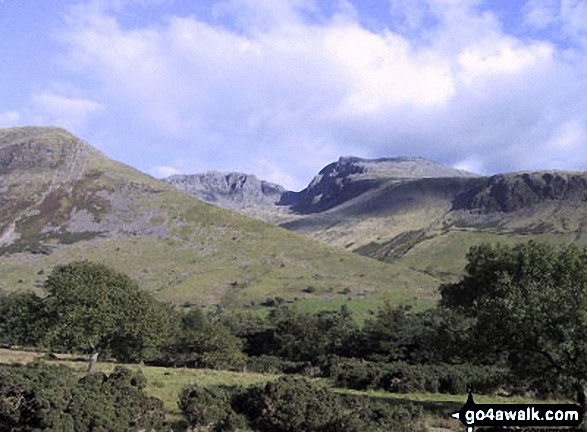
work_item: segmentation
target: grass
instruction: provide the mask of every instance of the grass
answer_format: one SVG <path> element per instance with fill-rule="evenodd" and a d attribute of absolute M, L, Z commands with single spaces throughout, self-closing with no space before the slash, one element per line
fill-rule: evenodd
<path fill-rule="evenodd" d="M 110 159 L 82 143 L 64 130 L 52 128 L 23 128 L 4 131 L 7 146 L 12 140 L 36 142 L 33 150 L 22 147 L 24 155 L 40 162 L 29 169 L 11 171 L 2 176 L 8 188 L 5 201 L 20 204 L 6 209 L 0 217 L 0 225 L 16 220 L 20 243 L 47 246 L 50 254 L 13 253 L 0 256 L 0 290 L 39 289 L 54 266 L 83 258 L 105 264 L 128 274 L 159 299 L 177 304 L 187 303 L 205 305 L 219 304 L 228 308 L 258 308 L 260 303 L 277 296 L 292 301 L 297 298 L 310 309 L 317 307 L 336 308 L 349 297 L 353 308 L 365 315 L 375 302 L 362 300 L 367 296 L 396 302 L 425 303 L 434 297 L 438 282 L 435 278 L 403 266 L 386 265 L 341 249 L 334 248 L 278 227 L 206 204 L 168 185 L 125 165 Z M 59 156 L 57 165 L 46 166 L 46 153 Z M 68 233 L 72 218 L 78 230 L 85 227 L 89 233 Z M 74 179 L 67 176 L 68 169 L 75 171 Z M 76 150 L 62 155 L 64 147 Z M 312 287 L 311 295 L 304 291 Z"/>
<path fill-rule="evenodd" d="M 395 305 L 404 304 L 411 304 L 414 311 L 421 311 L 433 307 L 436 303 L 436 299 L 432 297 L 428 298 L 422 298 L 415 296 L 409 292 L 402 294 L 393 291 L 392 295 L 380 294 L 375 294 L 368 296 L 361 297 L 333 298 L 313 298 L 309 297 L 295 301 L 294 304 L 298 310 L 314 314 L 326 310 L 340 310 L 342 306 L 347 307 L 352 313 L 357 322 L 361 324 L 366 320 L 375 316 L 378 310 L 387 302 Z"/>
<path fill-rule="evenodd" d="M 431 299 L 438 284 L 435 279 L 420 272 L 381 263 L 374 260 L 331 248 L 277 228 L 265 228 L 268 232 L 233 241 L 233 227 L 219 233 L 211 240 L 195 237 L 189 241 L 141 236 L 126 238 L 95 239 L 63 247 L 49 255 L 16 254 L 0 258 L 1 285 L 6 290 L 31 289 L 36 284 L 41 284 L 54 266 L 82 258 L 103 263 L 128 274 L 139 282 L 140 286 L 153 293 L 161 300 L 177 303 L 188 302 L 203 304 L 220 303 L 228 307 L 242 308 L 247 305 L 257 305 L 268 298 L 279 296 L 288 299 L 307 297 L 304 290 L 311 286 L 316 290 L 311 297 L 315 302 L 376 294 L 400 302 Z M 45 277 L 36 276 L 42 269 Z"/>
<path fill-rule="evenodd" d="M 419 403 L 452 403 L 460 405 L 464 404 L 467 399 L 468 394 L 456 394 L 458 395 L 435 393 L 422 392 L 400 393 L 391 393 L 383 391 L 373 390 L 363 391 L 341 388 L 334 388 L 333 391 L 339 394 L 345 394 L 380 399 L 392 399 L 402 401 L 409 401 Z M 545 404 L 568 403 L 573 403 L 572 401 L 550 400 L 538 400 L 534 398 L 522 396 L 513 396 L 509 397 L 494 395 L 486 395 L 476 394 L 474 397 L 475 402 L 479 404 L 520 404 L 541 403 Z"/>
<path fill-rule="evenodd" d="M 202 386 L 225 385 L 229 386 L 246 387 L 257 384 L 263 384 L 278 377 L 274 375 L 270 375 L 205 369 L 169 368 L 129 364 L 123 365 L 132 370 L 140 370 L 147 379 L 146 394 L 153 396 L 163 401 L 165 409 L 171 413 L 180 414 L 177 404 L 179 393 L 184 387 L 195 384 Z M 59 364 L 64 364 L 81 373 L 85 373 L 87 362 L 59 360 Z M 111 373 L 117 364 L 104 362 L 97 364 L 96 372 Z"/>
<path fill-rule="evenodd" d="M 483 243 L 499 243 L 512 246 L 519 243 L 524 243 L 531 240 L 553 244 L 567 244 L 573 241 L 574 234 L 568 233 L 557 233 L 522 235 L 518 235 L 466 229 L 462 229 L 446 233 L 424 241 L 413 248 L 397 262 L 398 265 L 407 267 L 430 275 L 446 282 L 458 280 L 463 273 L 466 262 L 466 257 L 469 247 Z"/>

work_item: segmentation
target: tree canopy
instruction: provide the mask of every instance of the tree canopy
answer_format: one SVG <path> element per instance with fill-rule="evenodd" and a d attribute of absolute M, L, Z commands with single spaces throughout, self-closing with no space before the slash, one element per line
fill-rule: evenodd
<path fill-rule="evenodd" d="M 443 286 L 441 305 L 460 312 L 464 316 L 474 319 L 473 336 L 479 357 L 496 360 L 501 355 L 516 374 L 533 381 L 535 385 L 544 386 L 579 385 L 586 375 L 587 369 L 587 250 L 571 245 L 558 248 L 546 244 L 530 242 L 512 247 L 500 245 L 493 246 L 486 244 L 471 249 L 468 255 L 467 274 L 460 282 Z"/>
<path fill-rule="evenodd" d="M 72 350 L 83 350 L 89 347 L 108 352 L 121 360 L 134 360 L 147 354 L 149 350 L 160 346 L 167 341 L 176 324 L 176 316 L 170 307 L 159 302 L 148 293 L 139 289 L 138 285 L 127 276 L 104 265 L 87 261 L 78 261 L 61 266 L 55 267 L 45 283 L 47 294 L 45 301 L 47 313 L 47 329 L 44 340 L 45 344 L 51 347 L 61 347 Z"/>

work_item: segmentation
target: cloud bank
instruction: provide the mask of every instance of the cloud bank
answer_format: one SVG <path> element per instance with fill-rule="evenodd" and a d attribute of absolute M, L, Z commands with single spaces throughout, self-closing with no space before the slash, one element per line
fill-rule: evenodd
<path fill-rule="evenodd" d="M 368 12 L 352 1 L 273 0 L 233 0 L 216 2 L 190 10 L 173 7 L 173 1 L 84 1 L 66 9 L 63 27 L 55 35 L 62 49 L 59 60 L 67 86 L 55 87 L 55 83 L 31 96 L 31 106 L 21 112 L 10 110 L 0 114 L 0 124 L 25 117 L 62 124 L 100 146 L 108 154 L 157 175 L 218 170 L 242 170 L 293 189 L 301 189 L 321 167 L 343 155 L 370 157 L 417 155 L 485 174 L 515 170 L 550 169 L 587 170 L 587 6 L 583 0 L 529 1 L 507 16 L 502 11 L 489 9 L 492 2 L 447 0 L 389 1 L 381 13 Z M 516 34 L 505 28 L 517 27 Z"/>

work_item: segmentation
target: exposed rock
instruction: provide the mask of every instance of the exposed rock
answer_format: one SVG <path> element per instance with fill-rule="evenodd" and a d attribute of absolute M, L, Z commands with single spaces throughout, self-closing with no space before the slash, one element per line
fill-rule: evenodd
<path fill-rule="evenodd" d="M 453 210 L 472 210 L 481 213 L 503 212 L 507 213 L 516 211 L 526 207 L 546 201 L 587 201 L 587 173 L 551 172 L 536 172 L 532 173 L 523 173 L 496 175 L 482 180 L 478 185 L 459 195 L 453 200 Z"/>
<path fill-rule="evenodd" d="M 272 206 L 278 201 L 285 190 L 282 186 L 258 179 L 255 175 L 240 173 L 231 173 L 209 172 L 204 174 L 186 175 L 175 175 L 165 179 L 164 181 L 204 201 L 223 207 L 231 209 L 261 206 Z"/>
<path fill-rule="evenodd" d="M 164 209 L 153 209 L 148 213 L 140 208 L 140 202 L 145 195 L 168 187 L 153 179 L 149 179 L 150 183 L 133 181 L 138 172 L 122 164 L 111 161 L 98 151 L 63 129 L 50 127 L 21 127 L 0 129 L 0 192 L 0 253 L 16 252 L 47 244 L 56 245 L 80 241 L 99 236 L 114 237 L 132 234 L 165 235 L 170 230 L 150 221 L 156 217 L 165 221 Z"/>
<path fill-rule="evenodd" d="M 455 177 L 472 177 L 476 175 L 465 171 L 447 167 L 420 157 L 407 157 L 372 159 L 365 159 L 354 157 L 341 157 L 338 161 L 327 166 L 311 181 L 307 188 L 298 193 L 290 192 L 283 195 L 280 205 L 289 205 L 297 213 L 314 213 L 329 209 L 390 181 L 399 181 L 410 179 Z"/>

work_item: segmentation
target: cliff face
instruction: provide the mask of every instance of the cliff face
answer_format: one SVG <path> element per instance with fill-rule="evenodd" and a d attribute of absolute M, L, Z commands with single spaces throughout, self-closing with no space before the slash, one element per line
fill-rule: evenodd
<path fill-rule="evenodd" d="M 164 209 L 153 205 L 147 213 L 141 207 L 141 201 L 166 190 L 176 192 L 171 188 L 127 166 L 111 160 L 76 137 L 61 128 L 25 128 L 0 129 L 0 252 L 34 251 L 46 253 L 62 244 L 69 244 L 98 237 L 116 237 L 139 234 L 168 233 L 169 229 L 160 223 L 152 223 L 151 219 L 157 217 L 164 221 Z"/>
<path fill-rule="evenodd" d="M 284 187 L 265 181 L 259 180 L 256 176 L 242 173 L 231 173 L 209 172 L 204 174 L 186 175 L 175 175 L 165 179 L 165 182 L 174 186 L 201 200 L 227 208 L 235 208 L 261 206 L 273 206 L 285 191 Z"/>
<path fill-rule="evenodd" d="M 587 173 L 551 172 L 526 173 L 497 175 L 485 179 L 469 190 L 455 197 L 453 204 L 454 210 L 469 210 L 481 213 L 503 212 L 507 213 L 514 212 L 533 205 L 548 201 L 561 201 L 576 202 L 587 201 Z"/>
<path fill-rule="evenodd" d="M 322 169 L 302 191 L 290 192 L 277 187 L 267 200 L 259 199 L 259 184 L 254 187 L 256 207 L 236 206 L 239 201 L 248 202 L 240 196 L 246 194 L 247 182 L 236 182 L 227 176 L 206 184 L 215 204 L 278 224 L 285 228 L 311 237 L 321 242 L 391 263 L 398 263 L 436 277 L 442 281 L 449 281 L 461 274 L 466 254 L 470 247 L 484 241 L 509 243 L 522 242 L 531 239 L 560 243 L 571 242 L 587 245 L 587 173 L 550 171 L 502 174 L 484 177 L 451 168 L 420 158 L 391 158 L 370 160 L 351 157 L 343 157 Z"/>

